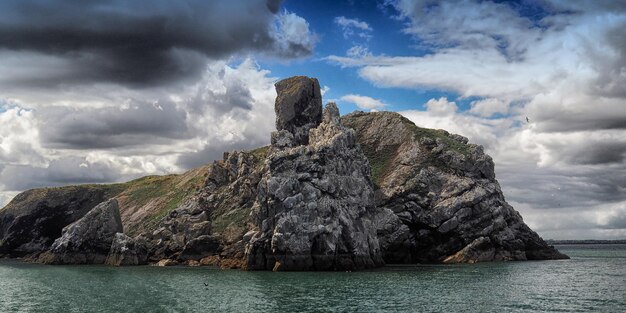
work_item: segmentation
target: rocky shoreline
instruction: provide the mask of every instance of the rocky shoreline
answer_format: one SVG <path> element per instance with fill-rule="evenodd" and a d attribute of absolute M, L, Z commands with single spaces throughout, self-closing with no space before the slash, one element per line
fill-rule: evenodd
<path fill-rule="evenodd" d="M 354 113 L 341 117 L 334 102 L 324 107 L 317 79 L 297 76 L 276 83 L 276 131 L 271 134 L 271 145 L 254 150 L 225 153 L 223 159 L 181 175 L 145 178 L 123 184 L 74 186 L 31 190 L 22 193 L 0 211 L 0 255 L 51 264 L 163 265 L 216 265 L 226 268 L 284 271 L 317 270 L 357 270 L 380 267 L 386 264 L 448 263 L 556 259 L 568 258 L 543 240 L 523 222 L 522 217 L 506 202 L 495 176 L 493 160 L 477 145 L 469 144 L 466 138 L 440 130 L 420 128 L 400 115 L 392 112 Z"/>

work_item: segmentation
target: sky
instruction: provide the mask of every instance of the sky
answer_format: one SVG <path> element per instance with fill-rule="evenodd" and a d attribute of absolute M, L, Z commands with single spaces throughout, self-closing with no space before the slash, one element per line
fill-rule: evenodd
<path fill-rule="evenodd" d="M 243 1 L 161 0 L 3 0 L 0 4 L 0 207 L 9 202 L 19 192 L 33 188 L 73 184 L 122 182 L 145 175 L 179 173 L 222 157 L 222 151 L 249 149 L 268 144 L 270 132 L 274 129 L 274 82 L 296 74 L 319 78 L 325 102 L 336 101 L 343 115 L 356 110 L 397 111 L 422 127 L 440 128 L 468 137 L 472 143 L 483 145 L 496 163 L 496 174 L 508 202 L 518 210 L 530 226 L 546 239 L 626 239 L 626 1 L 581 0 L 461 1 L 397 0 L 344 1 L 249 0 Z"/>

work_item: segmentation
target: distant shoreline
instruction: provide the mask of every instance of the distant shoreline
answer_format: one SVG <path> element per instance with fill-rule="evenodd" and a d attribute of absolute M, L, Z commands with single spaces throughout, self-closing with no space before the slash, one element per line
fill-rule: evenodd
<path fill-rule="evenodd" d="M 626 239 L 622 239 L 624 240 L 546 240 L 546 244 L 547 243 L 551 245 L 558 245 L 579 244 L 626 244 Z"/>

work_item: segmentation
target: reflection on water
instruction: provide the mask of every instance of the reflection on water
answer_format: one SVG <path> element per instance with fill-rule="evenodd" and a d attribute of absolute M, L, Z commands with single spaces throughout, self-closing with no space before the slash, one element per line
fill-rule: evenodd
<path fill-rule="evenodd" d="M 247 272 L 209 268 L 183 268 L 132 267 L 116 268 L 100 266 L 48 266 L 7 261 L 0 262 L 0 309 L 12 312 L 216 312 L 314 312 L 337 311 L 360 312 L 454 312 L 459 311 L 492 312 L 539 312 L 543 311 L 626 312 L 626 245 L 607 246 L 562 246 L 558 248 L 571 256 L 572 260 L 525 262 L 490 263 L 465 265 L 391 266 L 376 271 L 344 273 L 320 272 L 295 273 Z"/>

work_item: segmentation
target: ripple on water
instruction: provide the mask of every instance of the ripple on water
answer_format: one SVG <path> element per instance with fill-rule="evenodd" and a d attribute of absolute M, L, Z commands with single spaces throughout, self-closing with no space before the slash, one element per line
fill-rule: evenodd
<path fill-rule="evenodd" d="M 0 311 L 15 312 L 299 312 L 455 312 L 462 311 L 485 312 L 626 312 L 626 246 L 608 248 L 598 247 L 558 247 L 571 256 L 572 260 L 494 263 L 467 265 L 391 266 L 376 271 L 343 273 L 285 273 L 247 272 L 209 268 L 185 268 L 133 267 L 115 268 L 100 266 L 48 266 L 7 261 L 0 262 Z"/>

